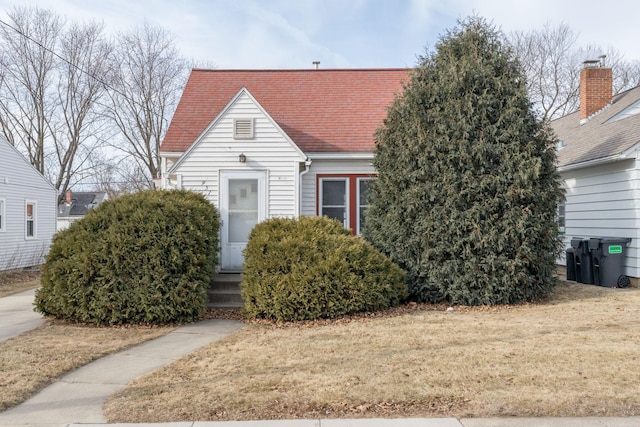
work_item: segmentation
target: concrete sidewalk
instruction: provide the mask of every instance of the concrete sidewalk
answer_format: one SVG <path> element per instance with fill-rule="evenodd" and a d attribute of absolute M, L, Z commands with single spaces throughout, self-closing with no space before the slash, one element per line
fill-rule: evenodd
<path fill-rule="evenodd" d="M 182 357 L 243 327 L 241 322 L 214 319 L 182 326 L 162 337 L 152 340 L 116 354 L 99 359 L 65 376 L 22 404 L 0 414 L 0 427 L 16 426 L 21 427 L 95 427 L 107 425 L 102 412 L 102 406 L 109 396 L 123 388 L 134 379 Z M 151 424 L 109 424 L 116 427 L 150 426 L 163 427 L 396 427 L 633 427 L 640 426 L 640 417 L 616 418 L 588 418 L 496 418 L 474 419 L 437 418 L 375 419 L 324 419 L 222 422 L 182 422 Z M 34 290 L 0 299 L 0 342 L 41 325 L 45 320 L 33 311 Z"/>
<path fill-rule="evenodd" d="M 109 424 L 113 427 L 250 427 L 635 427 L 640 426 L 640 417 L 618 418 L 599 418 L 595 417 L 583 418 L 513 418 L 458 419 L 454 418 L 416 418 L 394 419 L 335 419 L 301 420 L 246 421 L 234 422 L 184 422 L 153 424 Z M 75 424 L 70 427 L 105 427 L 100 424 Z"/>
<path fill-rule="evenodd" d="M 45 319 L 38 313 L 34 312 L 34 304 L 35 289 L 0 298 L 0 342 L 4 341 L 27 331 L 38 327 L 45 323 Z"/>
<path fill-rule="evenodd" d="M 230 320 L 213 319 L 182 326 L 164 336 L 141 344 L 124 351 L 101 358 L 66 375 L 25 402 L 0 414 L 0 426 L 65 426 L 71 423 L 105 423 L 106 420 L 102 414 L 102 406 L 111 395 L 122 389 L 134 379 L 182 357 L 243 327 L 243 323 Z"/>

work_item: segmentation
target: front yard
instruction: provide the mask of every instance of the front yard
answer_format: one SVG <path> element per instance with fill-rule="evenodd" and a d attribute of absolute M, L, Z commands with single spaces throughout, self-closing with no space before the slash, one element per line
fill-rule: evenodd
<path fill-rule="evenodd" d="M 336 320 L 282 324 L 255 321 L 242 330 L 175 363 L 139 379 L 109 401 L 104 408 L 109 422 L 162 422 L 186 420 L 265 419 L 322 417 L 509 416 L 531 416 L 640 415 L 640 397 L 636 391 L 640 378 L 640 289 L 610 289 L 572 283 L 560 285 L 553 297 L 543 303 L 514 306 L 447 309 L 447 305 L 408 305 L 376 314 L 348 317 Z M 103 355 L 164 334 L 171 327 L 126 327 L 108 328 L 53 322 L 0 344 L 0 411 L 15 405 L 62 374 Z"/>
<path fill-rule="evenodd" d="M 537 416 L 640 415 L 640 396 L 637 389 L 640 379 L 640 289 L 610 289 L 578 284 L 562 284 L 548 302 L 516 306 L 467 308 L 425 305 L 407 306 L 378 315 L 291 324 L 254 323 L 240 331 L 169 366 L 137 380 L 107 403 L 105 413 L 110 422 L 162 422 L 188 420 L 220 420 L 349 417 L 455 416 L 460 417 L 507 416 Z"/>

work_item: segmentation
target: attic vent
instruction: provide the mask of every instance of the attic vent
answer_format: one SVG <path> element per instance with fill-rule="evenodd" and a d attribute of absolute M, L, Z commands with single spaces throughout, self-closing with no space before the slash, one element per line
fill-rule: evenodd
<path fill-rule="evenodd" d="M 234 119 L 234 139 L 254 139 L 254 132 L 253 119 Z"/>

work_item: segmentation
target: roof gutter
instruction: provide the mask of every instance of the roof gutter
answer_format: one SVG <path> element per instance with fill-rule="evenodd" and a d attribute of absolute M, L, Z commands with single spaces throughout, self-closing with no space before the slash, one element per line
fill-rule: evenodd
<path fill-rule="evenodd" d="M 309 159 L 316 160 L 370 160 L 374 158 L 374 152 L 344 152 L 340 153 L 332 152 L 309 152 L 308 155 Z"/>
<path fill-rule="evenodd" d="M 589 167 L 596 166 L 608 163 L 635 158 L 637 152 L 640 148 L 640 142 L 635 144 L 631 147 L 622 153 L 606 157 L 568 165 L 564 166 L 558 167 L 558 171 L 562 172 L 580 169 Z"/>
<path fill-rule="evenodd" d="M 620 160 L 625 159 L 619 155 L 614 155 L 616 156 L 611 156 L 603 158 L 577 163 L 571 164 L 564 166 L 558 167 L 558 171 L 562 172 L 580 169 L 599 165 L 609 163 Z"/>

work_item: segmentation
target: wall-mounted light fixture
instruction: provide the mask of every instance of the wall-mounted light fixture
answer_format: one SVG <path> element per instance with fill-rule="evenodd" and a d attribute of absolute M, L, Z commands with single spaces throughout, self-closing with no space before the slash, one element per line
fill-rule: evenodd
<path fill-rule="evenodd" d="M 239 162 L 241 163 L 245 163 L 246 161 L 246 157 L 242 152 L 239 156 Z"/>

